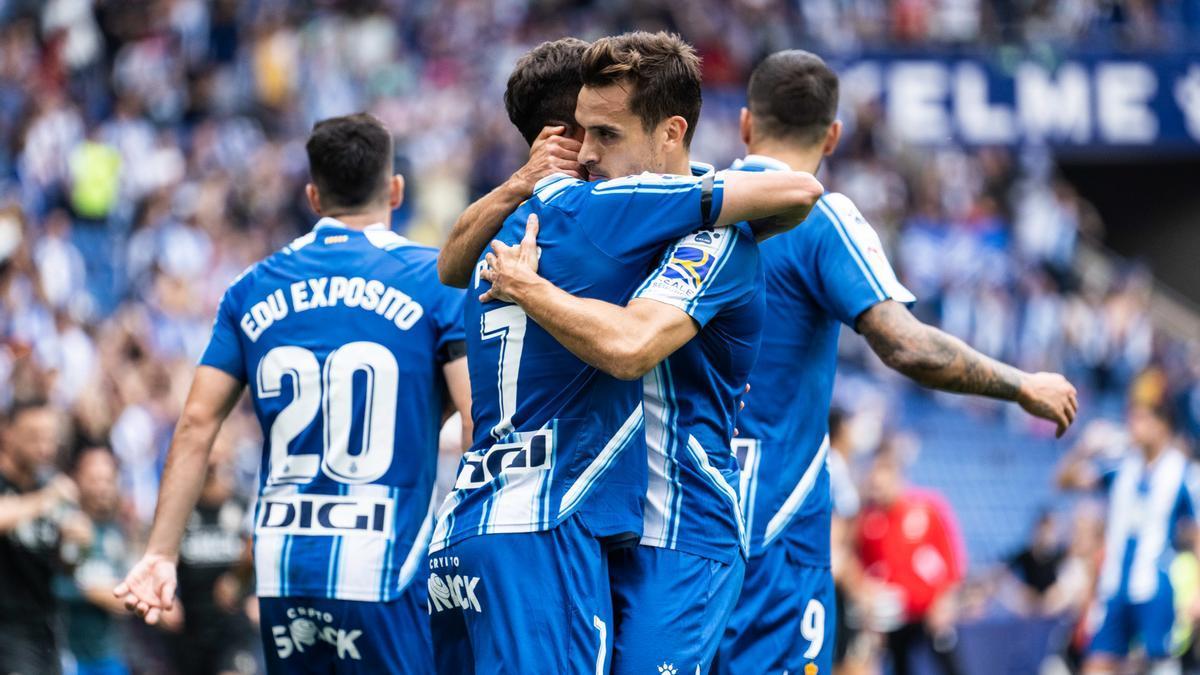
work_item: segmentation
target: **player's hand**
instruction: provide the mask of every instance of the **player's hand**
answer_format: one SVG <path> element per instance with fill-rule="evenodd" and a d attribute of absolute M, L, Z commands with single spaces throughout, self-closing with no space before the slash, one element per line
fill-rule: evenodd
<path fill-rule="evenodd" d="M 584 179 L 584 172 L 578 161 L 578 156 L 582 146 L 580 142 L 563 135 L 567 129 L 563 126 L 544 127 L 531 147 L 529 160 L 510 178 L 512 185 L 525 195 L 532 195 L 536 183 L 547 176 L 558 173 L 562 173 L 580 179 Z"/>
<path fill-rule="evenodd" d="M 491 245 L 493 250 L 485 256 L 486 266 L 481 272 L 481 277 L 492 284 L 491 288 L 480 296 L 480 302 L 488 302 L 494 300 L 505 302 L 518 302 L 522 290 L 543 280 L 538 275 L 538 249 L 536 241 L 539 225 L 537 214 L 531 214 L 527 220 L 525 235 L 518 246 L 510 246 L 498 241 L 493 241 Z"/>
<path fill-rule="evenodd" d="M 1054 422 L 1057 426 L 1056 436 L 1061 438 L 1077 416 L 1078 406 L 1076 389 L 1063 376 L 1056 373 L 1039 372 L 1025 377 L 1017 397 L 1018 404 L 1031 415 Z"/>
<path fill-rule="evenodd" d="M 165 611 L 172 610 L 177 582 L 176 571 L 176 561 L 172 558 L 158 554 L 147 553 L 130 571 L 124 580 L 113 589 L 114 596 L 122 600 L 128 610 L 134 612 L 149 625 L 157 624 Z"/>

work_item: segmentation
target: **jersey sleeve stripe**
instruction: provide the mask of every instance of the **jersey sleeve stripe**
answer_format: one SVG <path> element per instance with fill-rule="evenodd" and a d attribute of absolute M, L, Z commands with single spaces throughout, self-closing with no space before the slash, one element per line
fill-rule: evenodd
<path fill-rule="evenodd" d="M 849 234 L 839 215 L 822 200 L 817 202 L 818 206 L 834 225 L 842 241 L 847 248 L 858 267 L 870 284 L 878 299 L 882 301 L 887 298 L 878 279 L 867 263 L 861 251 Z"/>

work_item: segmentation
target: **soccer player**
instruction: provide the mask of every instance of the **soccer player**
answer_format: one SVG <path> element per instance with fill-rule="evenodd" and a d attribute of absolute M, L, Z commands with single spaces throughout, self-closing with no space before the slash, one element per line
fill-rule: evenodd
<path fill-rule="evenodd" d="M 464 459 L 456 487 L 440 513 L 430 552 L 430 597 L 440 670 L 449 672 L 607 672 L 613 627 L 607 554 L 615 541 L 635 539 L 642 529 L 641 503 L 646 487 L 646 453 L 640 383 L 615 378 L 573 355 L 519 306 L 487 296 L 486 263 L 479 264 L 472 287 L 483 299 L 468 299 L 465 324 L 480 330 L 468 330 L 468 350 L 475 404 L 476 443 Z M 643 33 L 599 40 L 587 49 L 575 118 L 591 142 L 607 144 L 613 161 L 591 173 L 594 179 L 646 171 L 659 172 L 589 183 L 559 174 L 540 181 L 531 199 L 505 220 L 497 239 L 514 245 L 524 237 L 529 215 L 540 219 L 540 274 L 569 293 L 620 304 L 628 302 L 665 246 L 697 230 L 778 215 L 785 221 L 808 211 L 822 189 L 808 174 L 784 172 L 781 182 L 748 181 L 740 174 L 731 182 L 712 174 L 688 178 L 687 146 L 699 111 L 699 76 L 692 50 L 672 35 Z M 605 81 L 589 84 L 589 71 Z"/>
<path fill-rule="evenodd" d="M 463 293 L 437 283 L 434 249 L 415 245 L 388 229 L 391 211 L 402 202 L 403 178 L 392 174 L 392 139 L 386 128 L 371 115 L 357 114 L 318 122 L 306 144 L 312 181 L 306 188 L 309 203 L 321 219 L 312 231 L 246 271 L 231 286 L 221 301 L 209 346 L 202 357 L 170 449 L 146 554 L 114 592 L 150 624 L 172 606 L 181 538 L 202 486 L 214 437 L 247 382 L 265 437 L 255 528 L 254 553 L 263 638 L 270 672 L 431 672 L 433 667 L 423 580 L 417 579 L 431 529 L 438 430 L 446 412 L 444 388 L 466 422 L 470 406 L 461 321 Z"/>
<path fill-rule="evenodd" d="M 675 242 L 625 306 L 573 296 L 537 275 L 536 230 L 531 224 L 519 249 L 498 244 L 481 276 L 493 283 L 490 296 L 514 301 L 561 344 L 585 361 L 618 378 L 643 380 L 649 479 L 640 546 L 621 547 L 611 554 L 615 636 L 612 672 L 641 673 L 673 668 L 684 672 L 707 671 L 742 583 L 745 539 L 736 490 L 738 466 L 729 449 L 736 405 L 754 361 L 762 328 L 763 288 L 755 237 L 748 226 L 703 229 Z M 650 125 L 659 113 L 638 97 L 650 91 L 660 71 L 649 64 L 665 50 L 680 54 L 685 69 L 673 79 L 693 81 L 687 101 L 691 110 L 700 108 L 699 61 L 684 43 L 636 33 L 597 41 L 585 56 L 577 120 L 586 133 L 579 157 L 590 177 L 621 176 L 653 164 L 653 148 L 639 142 L 633 130 Z M 604 117 L 590 115 L 593 101 L 604 101 Z"/>
<path fill-rule="evenodd" d="M 1080 445 L 1065 459 L 1058 481 L 1064 489 L 1085 490 L 1105 489 L 1108 497 L 1104 558 L 1098 582 L 1097 597 L 1102 604 L 1103 620 L 1088 649 L 1083 672 L 1093 674 L 1126 672 L 1122 665 L 1134 644 L 1142 645 L 1147 662 L 1143 671 L 1152 675 L 1167 675 L 1181 673 L 1173 640 L 1177 613 L 1175 594 L 1170 573 L 1176 550 L 1174 540 L 1184 520 L 1194 529 L 1200 504 L 1200 470 L 1176 444 L 1169 404 L 1135 400 L 1129 406 L 1127 417 L 1130 448 L 1113 467 L 1101 472 L 1095 457 L 1096 446 Z M 1193 535 L 1193 546 L 1200 547 Z"/>
<path fill-rule="evenodd" d="M 885 364 L 927 387 L 1018 402 L 1027 412 L 1056 422 L 1060 436 L 1073 420 L 1077 406 L 1074 388 L 1058 374 L 1028 374 L 979 354 L 959 340 L 918 321 L 904 306 L 915 299 L 896 279 L 876 233 L 844 194 L 825 194 L 803 225 L 760 246 L 766 282 L 766 313 L 761 352 L 749 379 L 751 386 L 737 424 L 741 435 L 733 444 L 740 461 L 742 506 L 750 537 L 750 558 L 742 591 L 719 653 L 719 673 L 808 673 L 832 672 L 834 589 L 829 567 L 831 510 L 826 435 L 841 323 L 863 335 Z M 741 112 L 741 134 L 750 154 L 734 166 L 745 171 L 818 171 L 821 160 L 835 150 L 842 128 L 836 118 L 838 79 L 819 57 L 801 50 L 773 54 L 755 69 L 748 87 L 748 108 Z"/>

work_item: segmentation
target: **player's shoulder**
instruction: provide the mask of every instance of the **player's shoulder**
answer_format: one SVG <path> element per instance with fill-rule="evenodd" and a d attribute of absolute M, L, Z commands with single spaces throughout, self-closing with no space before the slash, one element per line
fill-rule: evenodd
<path fill-rule="evenodd" d="M 829 223 L 851 231 L 862 229 L 873 229 L 861 212 L 851 199 L 843 193 L 831 192 L 823 195 L 818 201 L 810 216 L 814 216 Z"/>

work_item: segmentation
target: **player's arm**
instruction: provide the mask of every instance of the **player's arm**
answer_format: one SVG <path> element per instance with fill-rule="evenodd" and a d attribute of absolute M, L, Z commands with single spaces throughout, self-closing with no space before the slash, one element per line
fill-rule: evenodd
<path fill-rule="evenodd" d="M 892 300 L 885 300 L 864 311 L 858 319 L 856 327 L 885 364 L 926 387 L 957 393 L 975 395 L 1016 402 L 1029 414 L 1057 423 L 1057 435 L 1061 437 L 1074 420 L 1078 407 L 1075 388 L 1061 375 L 1053 373 L 1027 373 L 979 353 L 957 338 L 918 320 L 901 304 Z"/>
<path fill-rule="evenodd" d="M 716 222 L 718 226 L 748 221 L 756 237 L 760 240 L 790 229 L 804 220 L 823 194 L 824 188 L 813 175 L 805 172 L 782 171 L 760 172 L 727 171 L 722 173 L 724 185 L 723 203 Z"/>
<path fill-rule="evenodd" d="M 163 613 L 173 606 L 179 547 L 188 518 L 194 509 L 201 489 L 212 446 L 222 423 L 238 400 L 243 388 L 242 381 L 217 368 L 201 365 L 197 369 L 181 416 L 174 433 L 161 479 L 158 502 L 145 554 L 121 583 L 113 589 L 113 594 L 124 601 L 125 606 L 144 618 L 148 624 L 155 624 Z"/>
<path fill-rule="evenodd" d="M 461 420 L 461 443 L 463 451 L 469 449 L 472 443 L 473 433 L 473 422 L 471 412 L 471 394 L 469 376 L 466 357 L 459 357 L 443 365 L 443 372 L 452 404 L 459 413 Z"/>
<path fill-rule="evenodd" d="M 697 334 L 699 329 L 694 320 L 681 309 L 652 300 L 635 298 L 625 307 L 598 300 L 576 297 L 560 289 L 537 274 L 537 216 L 530 215 L 523 241 L 517 246 L 508 246 L 496 241 L 487 257 L 488 267 L 481 275 L 494 285 L 481 299 L 499 299 L 516 303 L 561 344 L 585 362 L 618 378 L 629 380 L 639 378 Z"/>
<path fill-rule="evenodd" d="M 504 221 L 522 202 L 530 197 L 538 180 L 560 172 L 580 179 L 578 160 L 580 142 L 562 135 L 566 127 L 544 127 L 531 148 L 529 160 L 506 181 L 472 204 L 459 216 L 439 254 L 437 263 L 439 278 L 446 285 L 461 288 L 467 288 L 477 260 L 490 240 L 496 235 Z"/>

